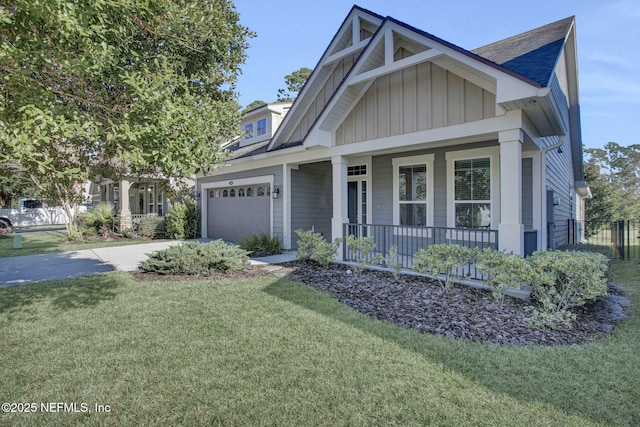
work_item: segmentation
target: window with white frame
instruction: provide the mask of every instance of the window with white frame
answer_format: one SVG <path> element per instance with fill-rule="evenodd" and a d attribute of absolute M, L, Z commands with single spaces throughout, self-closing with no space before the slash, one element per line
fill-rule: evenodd
<path fill-rule="evenodd" d="M 256 135 L 258 136 L 265 135 L 267 132 L 267 120 L 268 119 L 264 118 L 257 121 Z"/>
<path fill-rule="evenodd" d="M 427 214 L 427 209 L 426 168 L 425 164 L 399 166 L 398 171 L 399 211 L 400 225 L 426 226 Z"/>
<path fill-rule="evenodd" d="M 458 228 L 489 228 L 491 224 L 491 159 L 488 157 L 484 158 L 463 159 L 454 161 L 454 200 L 455 226 Z"/>
<path fill-rule="evenodd" d="M 394 224 L 409 226 L 423 226 L 432 225 L 433 206 L 433 154 L 427 155 L 393 159 L 394 173 Z"/>
<path fill-rule="evenodd" d="M 244 126 L 244 139 L 249 139 L 253 138 L 253 123 L 249 123 Z"/>

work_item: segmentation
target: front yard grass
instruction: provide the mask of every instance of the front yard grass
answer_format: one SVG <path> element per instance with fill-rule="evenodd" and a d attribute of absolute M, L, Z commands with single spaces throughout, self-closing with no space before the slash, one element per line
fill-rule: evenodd
<path fill-rule="evenodd" d="M 149 240 L 141 239 L 128 239 L 108 242 L 99 240 L 87 242 L 79 243 L 68 240 L 66 231 L 62 230 L 47 230 L 22 233 L 22 249 L 14 249 L 14 235 L 0 236 L 0 257 L 7 257 L 48 253 L 72 251 L 105 247 L 137 244 L 142 243 L 149 243 Z"/>
<path fill-rule="evenodd" d="M 366 317 L 306 285 L 270 276 L 233 281 L 136 281 L 131 275 L 121 272 L 0 289 L 0 401 L 38 404 L 37 413 L 1 413 L 0 425 L 336 425 L 580 425 L 640 425 L 640 327 L 638 263 L 614 263 L 615 279 L 626 283 L 631 304 L 627 316 L 612 335 L 598 342 L 579 346 L 543 347 L 504 347 L 422 334 Z M 87 403 L 88 413 L 44 413 L 39 404 L 48 402 Z M 109 412 L 95 413 L 95 405 L 109 405 Z"/>

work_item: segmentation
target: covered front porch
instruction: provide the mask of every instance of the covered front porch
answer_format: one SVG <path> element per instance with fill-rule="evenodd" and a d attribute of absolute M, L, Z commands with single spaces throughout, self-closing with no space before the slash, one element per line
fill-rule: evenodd
<path fill-rule="evenodd" d="M 284 166 L 286 184 L 292 189 L 285 196 L 290 207 L 284 218 L 294 240 L 296 228 L 313 229 L 329 240 L 354 235 L 358 237 L 374 237 L 377 252 L 386 254 L 391 246 L 397 246 L 405 269 L 411 267 L 413 254 L 434 244 L 461 244 L 468 247 L 491 248 L 526 256 L 546 244 L 545 212 L 547 200 L 540 197 L 544 171 L 544 152 L 524 142 L 521 131 L 499 133 L 497 140 L 489 140 L 473 143 L 445 145 L 431 149 L 352 156 L 336 156 L 320 162 Z M 341 247 L 339 259 L 349 261 L 345 250 Z"/>
<path fill-rule="evenodd" d="M 108 202 L 114 205 L 119 222 L 120 229 L 131 228 L 135 219 L 146 215 L 155 215 L 162 216 L 167 212 L 168 206 L 168 201 L 164 189 L 167 181 L 159 180 L 140 180 L 136 178 L 128 178 L 115 181 L 108 179 L 101 179 L 98 183 L 99 193 L 93 197 L 93 203 Z"/>

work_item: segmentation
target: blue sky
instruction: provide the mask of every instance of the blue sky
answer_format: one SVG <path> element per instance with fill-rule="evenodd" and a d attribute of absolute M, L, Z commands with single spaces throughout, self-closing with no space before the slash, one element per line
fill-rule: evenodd
<path fill-rule="evenodd" d="M 625 146 L 638 143 L 635 126 L 640 122 L 640 3 L 636 0 L 539 0 L 530 2 L 507 0 L 361 0 L 357 5 L 384 16 L 390 16 L 469 50 L 570 16 L 576 15 L 582 130 L 583 143 L 589 148 L 603 147 L 610 140 Z M 304 66 L 313 69 L 354 3 L 344 0 L 303 1 L 297 0 L 283 0 L 272 2 L 249 0 L 235 0 L 235 5 L 241 17 L 241 23 L 257 33 L 257 37 L 251 40 L 247 60 L 238 81 L 239 100 L 242 107 L 257 99 L 270 102 L 276 99 L 278 89 L 285 87 L 284 76 Z"/>

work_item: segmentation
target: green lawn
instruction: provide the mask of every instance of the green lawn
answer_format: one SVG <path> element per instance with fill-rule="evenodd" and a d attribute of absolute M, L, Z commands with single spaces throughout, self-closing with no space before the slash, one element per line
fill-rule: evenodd
<path fill-rule="evenodd" d="M 67 240 L 67 233 L 63 230 L 48 230 L 26 233 L 22 233 L 22 249 L 14 249 L 14 240 L 13 235 L 5 236 L 0 236 L 0 257 L 7 257 L 57 252 L 74 251 L 85 249 L 91 249 L 110 246 L 118 246 L 145 243 L 149 243 L 149 240 L 139 239 L 129 239 L 120 241 L 108 242 L 103 242 L 96 240 L 83 243 L 72 242 Z"/>
<path fill-rule="evenodd" d="M 629 284 L 630 313 L 613 335 L 594 344 L 560 347 L 508 347 L 459 341 L 417 333 L 369 318 L 304 285 L 275 277 L 230 281 L 137 282 L 127 273 L 109 273 L 91 277 L 0 289 L 0 401 L 5 402 L 37 403 L 37 413 L 0 413 L 0 425 L 180 425 L 287 426 L 434 425 L 541 426 L 640 425 L 640 327 L 638 263 L 614 263 L 615 278 Z M 88 413 L 43 413 L 40 404 L 48 402 L 87 404 Z M 95 404 L 109 405 L 109 413 L 94 413 Z"/>

